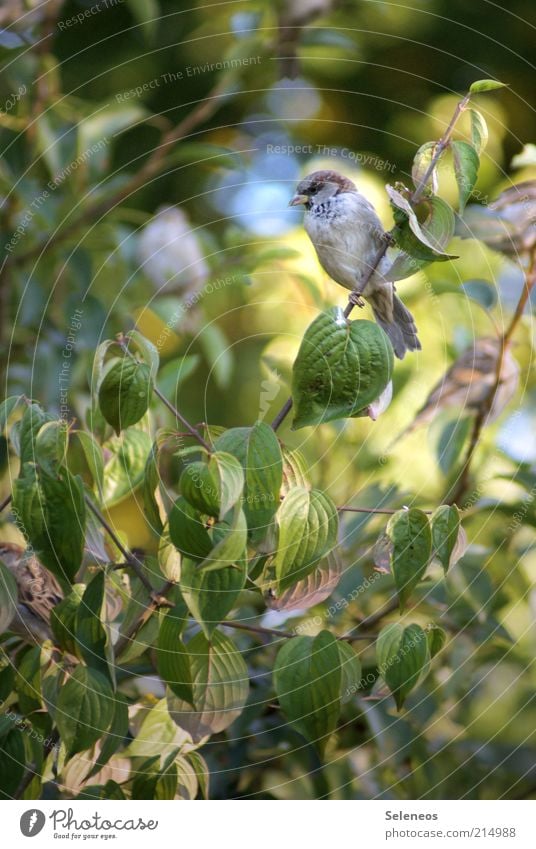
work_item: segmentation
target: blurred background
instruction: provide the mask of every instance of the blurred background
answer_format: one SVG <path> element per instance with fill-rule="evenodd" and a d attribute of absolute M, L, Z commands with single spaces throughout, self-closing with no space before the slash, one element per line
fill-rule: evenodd
<path fill-rule="evenodd" d="M 275 0 L 184 4 L 172 0 L 82 0 L 38 2 L 5 0 L 0 9 L 0 81 L 1 325 L 3 394 L 24 393 L 61 418 L 85 420 L 93 355 L 99 342 L 135 326 L 158 347 L 162 363 L 158 385 L 189 420 L 230 427 L 272 419 L 288 396 L 292 363 L 307 325 L 327 306 L 346 303 L 346 293 L 323 274 L 302 228 L 300 213 L 286 206 L 301 176 L 320 167 L 340 169 L 375 204 L 386 227 L 393 225 L 384 184 L 408 180 L 416 148 L 442 135 L 458 100 L 474 79 L 496 77 L 509 87 L 478 98 L 490 132 L 472 202 L 484 206 L 514 182 L 536 177 L 534 102 L 532 8 L 526 0 L 514 0 L 505 8 L 491 2 L 339 0 Z M 467 793 L 495 797 L 517 783 L 529 793 L 534 770 L 534 674 L 528 668 L 535 636 L 529 590 L 534 576 L 535 390 L 531 322 L 527 318 L 516 334 L 515 358 L 522 371 L 516 397 L 485 436 L 468 533 L 472 545 L 453 586 L 461 622 L 493 597 L 472 633 L 458 638 L 444 681 L 448 708 L 420 734 L 437 707 L 433 696 L 421 703 L 411 720 L 390 721 L 380 706 L 368 720 L 380 740 L 379 755 L 353 746 L 363 729 L 349 727 L 341 744 L 349 757 L 333 766 L 334 786 L 350 786 L 364 766 L 377 764 L 358 793 L 425 794 L 428 781 L 439 795 L 458 795 L 464 764 L 472 770 Z M 441 411 L 432 424 L 396 442 L 449 364 L 477 337 L 494 335 L 505 325 L 522 289 L 520 265 L 476 240 L 454 239 L 449 251 L 459 259 L 437 264 L 397 285 L 416 320 L 424 350 L 396 364 L 393 403 L 377 424 L 360 418 L 292 432 L 289 419 L 279 432 L 286 444 L 303 450 L 314 478 L 339 504 L 432 506 L 440 503 L 456 470 L 468 426 L 463 410 Z M 261 771 L 252 784 L 273 796 L 319 794 L 298 760 Z M 340 595 L 368 571 L 358 558 L 379 526 L 356 516 L 344 528 L 348 566 Z M 132 546 L 151 542 L 132 487 L 109 504 L 111 517 Z M 457 189 L 450 172 L 439 172 L 439 194 L 456 206 Z M 8 492 L 13 463 L 2 440 L 2 495 Z M 504 532 L 519 503 L 525 507 L 522 525 Z M 229 772 L 244 762 L 244 751 L 231 751 Z M 172 425 L 165 409 L 157 411 L 152 423 Z M 427 765 L 411 778 L 412 757 Z M 474 789 L 476 776 L 487 776 L 486 789 Z M 287 786 L 280 770 L 295 777 Z M 469 132 L 462 120 L 458 137 Z"/>

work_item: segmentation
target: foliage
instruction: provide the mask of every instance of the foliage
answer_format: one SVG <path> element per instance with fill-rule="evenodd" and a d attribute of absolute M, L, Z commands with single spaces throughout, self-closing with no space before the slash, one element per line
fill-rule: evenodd
<path fill-rule="evenodd" d="M 534 470 L 503 455 L 485 480 L 513 477 L 511 500 L 488 493 L 475 475 L 476 457 L 502 385 L 517 389 L 517 375 L 502 374 L 534 277 L 534 252 L 522 219 L 497 211 L 518 251 L 526 292 L 512 308 L 491 367 L 468 387 L 451 417 L 439 402 L 429 418 L 438 456 L 422 462 L 424 447 L 416 445 L 407 476 L 386 448 L 412 400 L 422 400 L 421 379 L 407 362 L 395 366 L 389 339 L 377 325 L 332 304 L 308 270 L 296 231 L 287 245 L 275 230 L 256 231 L 233 186 L 255 181 L 238 136 L 210 124 L 223 103 L 245 126 L 257 107 L 240 101 L 245 69 L 273 54 L 271 4 L 261 3 L 245 25 L 234 7 L 224 60 L 214 71 L 214 88 L 165 118 L 144 96 L 170 84 L 147 60 L 144 82 L 135 67 L 113 81 L 114 102 L 97 102 L 105 84 L 97 76 L 69 95 L 73 71 L 55 64 L 66 43 L 60 35 L 51 52 L 36 49 L 45 19 L 1 42 L 13 83 L 26 86 L 41 73 L 46 82 L 1 118 L 5 154 L 0 171 L 7 238 L 2 273 L 13 332 L 6 378 L 10 390 L 1 408 L 5 494 L 0 565 L 0 732 L 5 766 L 0 771 L 0 793 L 5 797 L 116 798 L 277 797 L 288 779 L 303 797 L 390 795 L 421 798 L 480 793 L 477 777 L 493 762 L 507 762 L 505 778 L 494 778 L 497 794 L 522 782 L 533 739 L 522 744 L 519 765 L 509 755 L 520 747 L 514 734 L 483 751 L 472 725 L 494 668 L 507 656 L 506 676 L 525 666 L 528 651 L 507 620 L 530 581 L 517 560 L 521 546 L 534 547 L 516 532 L 534 528 Z M 406 176 L 389 180 L 379 202 L 392 219 L 386 277 L 416 293 L 426 268 L 427 295 L 474 303 L 478 322 L 487 322 L 496 305 L 457 233 L 470 216 L 486 160 L 488 102 L 503 97 L 498 80 L 470 80 L 436 138 L 420 143 Z M 43 615 L 24 592 L 28 557 L 36 557 L 62 593 Z M 134 2 L 112 14 L 134 16 L 145 52 L 157 36 L 151 21 Z M 211 208 L 202 193 L 227 196 L 232 213 L 208 226 Z M 330 52 L 329 30 L 296 23 L 296 30 Z M 276 289 L 265 305 L 247 294 L 272 273 Z M 182 208 L 160 210 L 166 179 L 184 202 Z M 421 312 L 425 353 L 435 334 L 430 306 Z M 268 107 L 280 83 L 260 64 Z M 350 755 L 361 746 L 369 782 L 361 780 Z M 28 615 L 39 615 L 48 639 L 35 640 Z M 289 388 L 292 402 L 268 425 L 280 406 L 282 385 Z M 43 327 L 34 351 L 28 349 L 39 317 Z M 458 779 L 468 757 L 472 762 L 472 779 Z M 296 341 L 290 362 L 284 334 Z M 533 716 L 522 702 L 524 726 Z M 249 341 L 236 353 L 241 334 Z"/>

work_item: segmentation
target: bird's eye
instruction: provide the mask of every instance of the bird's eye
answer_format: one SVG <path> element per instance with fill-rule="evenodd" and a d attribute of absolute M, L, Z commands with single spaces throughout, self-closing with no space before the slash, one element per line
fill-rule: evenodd
<path fill-rule="evenodd" d="M 319 187 L 318 183 L 314 182 L 316 183 L 312 183 L 309 188 L 309 193 L 313 194 L 317 192 L 319 188 Z"/>

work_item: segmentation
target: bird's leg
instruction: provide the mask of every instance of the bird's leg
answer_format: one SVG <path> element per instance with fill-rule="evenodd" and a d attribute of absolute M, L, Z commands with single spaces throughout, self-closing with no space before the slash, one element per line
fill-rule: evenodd
<path fill-rule="evenodd" d="M 365 307 L 365 301 L 361 293 L 357 290 L 353 290 L 349 296 L 349 302 L 353 305 L 361 308 Z"/>
<path fill-rule="evenodd" d="M 389 232 L 385 231 L 382 235 L 381 237 L 384 242 L 386 242 L 389 247 L 391 247 L 396 245 L 396 241 L 393 235 Z"/>

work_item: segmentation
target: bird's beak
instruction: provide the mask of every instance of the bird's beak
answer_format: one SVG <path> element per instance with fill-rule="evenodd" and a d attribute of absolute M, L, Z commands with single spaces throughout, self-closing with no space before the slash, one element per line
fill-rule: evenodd
<path fill-rule="evenodd" d="M 289 201 L 289 206 L 294 206 L 308 203 L 308 196 L 304 194 L 297 194 Z"/>

